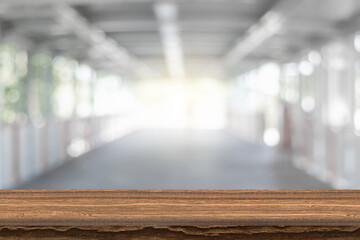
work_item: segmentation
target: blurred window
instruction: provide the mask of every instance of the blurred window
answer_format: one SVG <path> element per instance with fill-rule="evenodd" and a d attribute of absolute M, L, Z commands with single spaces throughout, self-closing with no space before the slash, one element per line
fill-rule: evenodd
<path fill-rule="evenodd" d="M 121 78 L 117 76 L 108 74 L 100 73 L 97 80 L 96 80 L 94 92 L 94 109 L 95 115 L 99 116 L 117 114 L 120 110 L 119 104 L 120 100 L 120 88 Z"/>
<path fill-rule="evenodd" d="M 28 102 L 27 100 L 29 116 L 35 125 L 39 124 L 43 124 L 45 116 L 49 113 L 51 106 L 48 101 L 51 99 L 51 91 L 49 91 L 49 84 L 51 84 L 51 78 L 49 77 L 51 72 L 51 65 L 52 59 L 50 55 L 46 53 L 35 53 L 30 59 L 30 64 L 28 84 Z"/>
<path fill-rule="evenodd" d="M 294 104 L 298 102 L 299 98 L 299 72 L 297 66 L 298 65 L 294 63 L 290 63 L 283 66 L 282 76 L 281 87 L 281 98 L 287 102 Z"/>
<path fill-rule="evenodd" d="M 20 48 L 14 44 L 4 43 L 0 46 L 0 100 L 1 98 L 0 107 L 0 119 L 5 123 L 13 123 L 26 114 L 26 89 L 27 59 L 27 55 L 26 51 Z"/>
<path fill-rule="evenodd" d="M 75 77 L 76 75 L 76 97 L 77 103 L 76 110 L 77 116 L 82 117 L 87 117 L 91 115 L 92 113 L 93 102 L 92 93 L 92 88 L 95 76 L 95 74 L 93 70 L 87 65 L 81 64 L 83 65 L 81 65 L 77 67 Z"/>
<path fill-rule="evenodd" d="M 57 57 L 53 59 L 53 73 L 55 89 L 54 94 L 54 112 L 57 117 L 65 119 L 73 117 L 74 115 L 76 101 L 75 92 L 75 72 L 77 65 L 77 63 L 66 58 L 61 56 L 57 56 Z"/>
<path fill-rule="evenodd" d="M 314 111 L 315 107 L 315 67 L 307 58 L 306 60 L 302 60 L 298 65 L 298 69 L 300 74 L 300 88 L 301 106 L 304 112 L 310 113 Z"/>

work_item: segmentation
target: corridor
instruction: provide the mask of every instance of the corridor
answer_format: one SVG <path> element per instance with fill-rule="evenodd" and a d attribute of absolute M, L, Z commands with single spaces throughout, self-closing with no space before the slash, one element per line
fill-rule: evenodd
<path fill-rule="evenodd" d="M 142 130 L 131 134 L 88 153 L 42 176 L 19 187 L 21 189 L 330 189 L 329 185 L 323 183 L 295 168 L 285 161 L 274 161 L 276 154 L 272 148 L 253 144 L 243 141 L 227 132 L 218 130 Z"/>
<path fill-rule="evenodd" d="M 274 189 L 360 189 L 360 27 L 360 1 L 354 0 L 195 0 L 45 0 L 0 0 L 0 189 Z"/>

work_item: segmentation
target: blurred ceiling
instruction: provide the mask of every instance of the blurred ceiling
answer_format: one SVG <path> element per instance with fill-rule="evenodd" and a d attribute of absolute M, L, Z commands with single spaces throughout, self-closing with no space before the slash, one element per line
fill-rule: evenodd
<path fill-rule="evenodd" d="M 356 0 L 206 0 L 175 0 L 171 1 L 131 0 L 1 0 L 0 5 L 1 30 L 3 39 L 15 39 L 36 49 L 45 49 L 57 54 L 62 54 L 87 63 L 96 68 L 105 69 L 123 74 L 132 74 L 140 78 L 155 77 L 183 78 L 188 77 L 218 77 L 235 73 L 265 61 L 286 61 L 293 58 L 304 50 L 313 48 L 351 31 L 355 31 L 359 19 L 360 1 Z"/>

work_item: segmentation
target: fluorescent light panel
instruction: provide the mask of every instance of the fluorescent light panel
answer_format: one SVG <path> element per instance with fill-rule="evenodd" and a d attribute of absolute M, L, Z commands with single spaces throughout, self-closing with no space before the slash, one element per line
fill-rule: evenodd
<path fill-rule="evenodd" d="M 184 79 L 186 76 L 183 59 L 184 59 L 183 54 L 181 41 L 180 34 L 180 30 L 178 26 L 177 19 L 178 19 L 177 8 L 175 4 L 171 2 L 160 2 L 155 4 L 154 10 L 159 24 L 159 29 L 161 36 L 163 47 L 167 68 L 171 78 L 176 79 Z"/>

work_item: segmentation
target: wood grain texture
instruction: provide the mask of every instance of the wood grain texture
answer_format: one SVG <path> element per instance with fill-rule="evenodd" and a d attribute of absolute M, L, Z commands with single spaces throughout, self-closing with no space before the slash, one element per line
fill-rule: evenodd
<path fill-rule="evenodd" d="M 171 190 L 79 190 L 11 190 L 9 191 L 0 191 L 0 239 L 68 239 L 201 239 L 338 239 L 360 239 L 360 191 L 344 190 L 340 191 L 326 190 Z"/>

